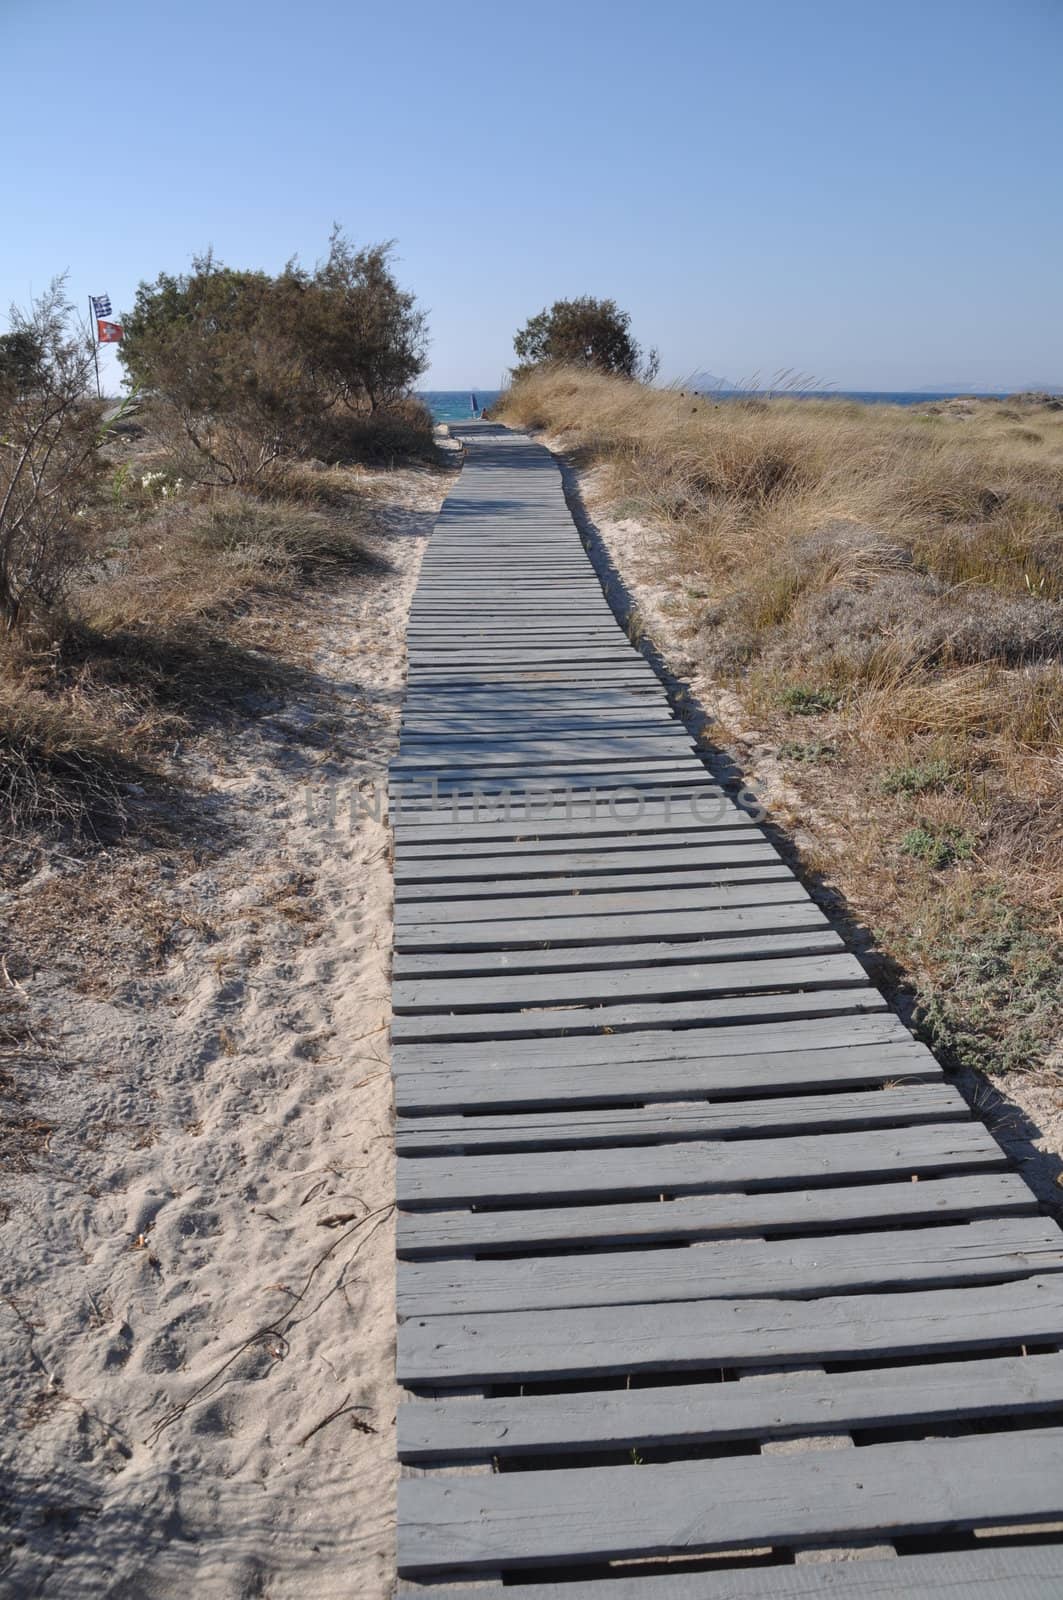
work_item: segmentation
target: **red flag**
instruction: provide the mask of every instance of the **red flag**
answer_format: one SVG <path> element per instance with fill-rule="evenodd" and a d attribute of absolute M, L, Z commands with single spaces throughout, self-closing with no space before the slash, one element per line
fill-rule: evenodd
<path fill-rule="evenodd" d="M 97 319 L 98 341 L 101 344 L 121 341 L 123 337 L 123 325 L 114 322 Z"/>

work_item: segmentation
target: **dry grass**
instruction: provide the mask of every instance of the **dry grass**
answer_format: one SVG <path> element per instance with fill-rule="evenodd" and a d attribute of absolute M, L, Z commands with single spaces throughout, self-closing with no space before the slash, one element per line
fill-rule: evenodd
<path fill-rule="evenodd" d="M 666 604 L 705 675 L 737 694 L 737 735 L 752 729 L 778 748 L 787 782 L 804 797 L 819 861 L 914 980 L 929 1034 L 941 1048 L 982 1065 L 1035 1066 L 1055 1048 L 1063 999 L 1063 421 L 1063 410 L 1028 402 L 962 402 L 918 409 L 801 398 L 721 400 L 556 369 L 521 380 L 504 400 L 504 421 L 547 430 L 580 465 L 594 465 L 608 509 L 659 530 L 671 556 Z"/>
<path fill-rule="evenodd" d="M 0 802 L 7 834 L 17 835 L 28 828 L 51 832 L 70 826 L 95 834 L 111 831 L 125 816 L 124 790 L 145 775 L 138 755 L 151 744 L 157 726 L 150 714 L 113 691 L 87 689 L 75 681 L 59 686 L 52 671 L 36 666 L 11 647 L 0 653 Z"/>
<path fill-rule="evenodd" d="M 98 557 L 48 628 L 8 638 L 0 652 L 0 826 L 5 845 L 22 845 L 27 835 L 103 838 L 123 829 L 129 816 L 128 795 L 161 786 L 157 755 L 197 719 L 250 711 L 248 695 L 289 681 L 305 647 L 296 596 L 333 572 L 374 566 L 364 541 L 374 513 L 354 470 L 293 465 L 277 478 L 269 498 L 189 487 L 149 455 L 144 462 L 119 464 L 90 517 L 101 528 Z"/>
<path fill-rule="evenodd" d="M 174 498 L 135 531 L 94 584 L 85 587 L 76 597 L 75 614 L 87 625 L 104 632 L 137 627 L 163 633 L 196 618 L 233 616 L 245 607 L 251 593 L 290 585 L 292 581 L 330 567 L 366 559 L 360 536 L 362 518 L 336 518 L 304 505 L 258 499 L 228 491 Z"/>

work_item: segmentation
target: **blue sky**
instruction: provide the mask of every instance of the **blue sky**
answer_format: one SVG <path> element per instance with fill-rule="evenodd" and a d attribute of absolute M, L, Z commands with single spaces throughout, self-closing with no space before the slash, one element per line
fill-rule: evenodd
<path fill-rule="evenodd" d="M 513 329 L 554 297 L 609 294 L 630 310 L 638 338 L 661 349 L 663 378 L 705 369 L 736 380 L 791 367 L 843 388 L 1063 384 L 1063 179 L 1063 2 L 1054 0 L 566 0 L 523 5 L 361 0 L 136 0 L 0 0 L 3 54 L 0 305 L 25 298 L 64 268 L 76 299 L 101 289 L 128 306 L 139 279 L 182 267 L 208 243 L 229 265 L 277 268 L 294 252 L 309 262 L 322 253 L 334 218 L 360 243 L 396 238 L 399 274 L 431 313 L 433 387 L 494 386 L 510 360 Z"/>

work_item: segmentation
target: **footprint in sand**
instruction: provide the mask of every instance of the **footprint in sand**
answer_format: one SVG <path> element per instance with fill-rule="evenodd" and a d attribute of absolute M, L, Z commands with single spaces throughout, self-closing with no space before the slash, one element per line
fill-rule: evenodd
<path fill-rule="evenodd" d="M 103 1364 L 105 1369 L 110 1370 L 121 1369 L 128 1362 L 133 1346 L 133 1332 L 128 1323 L 123 1322 L 114 1335 L 104 1354 Z"/>

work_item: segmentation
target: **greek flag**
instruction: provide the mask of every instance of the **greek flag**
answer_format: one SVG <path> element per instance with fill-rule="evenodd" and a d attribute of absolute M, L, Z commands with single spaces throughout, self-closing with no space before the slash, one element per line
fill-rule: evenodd
<path fill-rule="evenodd" d="M 112 308 L 110 299 L 108 295 L 105 294 L 91 297 L 94 314 L 98 319 L 102 318 L 104 319 L 112 317 Z"/>

